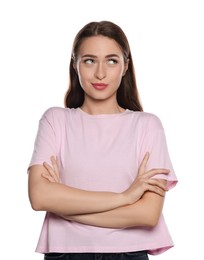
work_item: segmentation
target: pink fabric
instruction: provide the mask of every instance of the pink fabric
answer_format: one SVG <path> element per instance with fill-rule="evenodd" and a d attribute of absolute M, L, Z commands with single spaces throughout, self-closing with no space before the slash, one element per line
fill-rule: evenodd
<path fill-rule="evenodd" d="M 135 178 L 140 164 L 146 152 L 150 152 L 150 158 L 148 164 L 148 168 L 165 168 L 170 169 L 170 173 L 167 177 L 162 175 L 157 177 L 167 179 L 169 188 L 173 187 L 177 181 L 169 156 L 164 131 L 161 123 L 157 116 L 149 113 L 126 110 L 125 112 L 117 114 L 95 115 L 90 115 L 84 112 L 80 108 L 74 109 L 53 107 L 47 110 L 42 117 L 39 124 L 39 128 L 35 143 L 33 155 L 29 166 L 37 164 L 41 164 L 45 161 L 50 162 L 50 156 L 55 154 L 58 158 L 62 182 L 70 186 L 92 191 L 107 191 L 120 192 L 128 188 Z M 157 226 L 153 228 L 138 228 L 118 229 L 100 228 L 67 221 L 51 213 L 47 213 L 44 222 L 36 251 L 41 253 L 50 252 L 121 252 L 147 250 L 149 254 L 160 254 L 173 246 L 172 240 L 162 215 Z"/>

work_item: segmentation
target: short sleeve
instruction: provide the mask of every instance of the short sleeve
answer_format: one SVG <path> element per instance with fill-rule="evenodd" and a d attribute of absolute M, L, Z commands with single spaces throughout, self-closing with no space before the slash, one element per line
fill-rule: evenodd
<path fill-rule="evenodd" d="M 53 117 L 52 108 L 49 108 L 43 115 L 40 120 L 39 123 L 38 130 L 34 145 L 34 148 L 31 160 L 28 169 L 33 165 L 42 165 L 44 161 L 49 162 L 50 162 L 50 158 L 52 155 L 56 156 L 57 154 L 57 150 L 56 133 L 55 133 Z"/>
<path fill-rule="evenodd" d="M 162 168 L 169 169 L 170 173 L 167 175 L 159 174 L 154 177 L 155 178 L 166 179 L 167 181 L 167 186 L 170 190 L 172 188 L 176 185 L 177 181 L 177 178 L 174 171 L 168 150 L 166 138 L 164 129 L 161 122 L 159 118 L 153 115 L 152 116 L 147 127 L 146 134 L 144 135 L 141 152 L 141 162 L 146 152 L 150 152 L 150 156 L 147 165 L 147 170 L 153 169 L 156 168 Z"/>

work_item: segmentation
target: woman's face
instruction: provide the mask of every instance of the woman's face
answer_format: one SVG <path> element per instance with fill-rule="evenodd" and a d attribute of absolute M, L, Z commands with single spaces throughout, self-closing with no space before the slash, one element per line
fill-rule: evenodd
<path fill-rule="evenodd" d="M 121 80 L 126 71 L 128 67 L 128 63 L 125 63 L 123 54 L 119 46 L 116 41 L 107 37 L 101 36 L 95 36 L 87 38 L 83 41 L 79 49 L 76 63 L 75 64 L 75 69 L 77 72 L 81 86 L 85 93 L 85 102 L 87 98 L 98 100 L 105 100 L 109 99 L 116 100 L 116 94 L 118 89 L 120 85 Z"/>

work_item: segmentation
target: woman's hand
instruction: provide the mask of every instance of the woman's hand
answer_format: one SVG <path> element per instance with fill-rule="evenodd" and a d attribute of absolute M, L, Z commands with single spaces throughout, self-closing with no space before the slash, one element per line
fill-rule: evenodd
<path fill-rule="evenodd" d="M 149 153 L 146 153 L 139 168 L 137 177 L 136 178 L 129 188 L 123 192 L 123 195 L 125 195 L 128 202 L 128 204 L 132 204 L 138 201 L 143 195 L 146 191 L 150 191 L 155 193 L 161 196 L 164 196 L 166 191 L 168 191 L 168 190 L 164 182 L 164 180 L 158 179 L 152 179 L 155 175 L 160 174 L 165 174 L 165 175 L 169 173 L 169 170 L 165 169 L 152 169 L 146 172 L 146 167 L 149 157 Z"/>
<path fill-rule="evenodd" d="M 44 167 L 47 169 L 48 173 L 42 173 L 42 177 L 43 177 L 49 181 L 52 182 L 60 183 L 60 177 L 58 165 L 57 159 L 53 156 L 51 156 L 50 160 L 51 158 L 52 167 L 46 162 L 43 163 Z"/>

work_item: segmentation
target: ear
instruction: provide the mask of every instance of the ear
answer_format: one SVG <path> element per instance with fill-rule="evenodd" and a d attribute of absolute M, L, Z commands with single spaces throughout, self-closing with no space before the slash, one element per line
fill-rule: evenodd
<path fill-rule="evenodd" d="M 127 61 L 125 63 L 124 71 L 123 72 L 123 76 L 125 76 L 126 72 L 128 69 L 129 63 L 129 59 L 127 59 Z"/>

